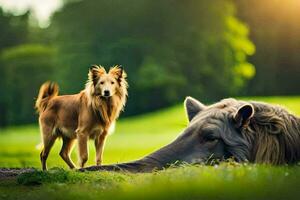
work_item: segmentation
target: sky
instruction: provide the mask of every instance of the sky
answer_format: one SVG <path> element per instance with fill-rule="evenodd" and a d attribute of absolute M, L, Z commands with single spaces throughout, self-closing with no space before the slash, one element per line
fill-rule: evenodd
<path fill-rule="evenodd" d="M 39 26 L 43 27 L 47 27 L 50 23 L 49 19 L 52 13 L 56 10 L 62 7 L 62 0 L 0 0 L 0 6 L 6 11 L 11 12 L 17 15 L 25 12 L 29 9 L 33 10 L 33 15 L 37 18 Z"/>

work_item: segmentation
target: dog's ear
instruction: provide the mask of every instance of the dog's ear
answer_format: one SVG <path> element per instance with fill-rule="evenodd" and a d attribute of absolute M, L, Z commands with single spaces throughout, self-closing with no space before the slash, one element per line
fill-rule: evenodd
<path fill-rule="evenodd" d="M 120 64 L 119 66 L 117 65 L 111 68 L 110 69 L 109 73 L 115 76 L 118 81 L 121 82 L 122 80 L 122 79 L 126 78 L 126 74 L 122 66 Z"/>
<path fill-rule="evenodd" d="M 234 116 L 234 120 L 238 128 L 247 126 L 249 123 L 251 118 L 253 117 L 254 113 L 254 109 L 252 105 L 250 104 L 246 104 L 242 106 L 241 106 L 238 110 Z"/>
<path fill-rule="evenodd" d="M 105 69 L 101 66 L 96 65 L 92 65 L 89 70 L 88 76 L 89 80 L 93 82 L 94 84 L 95 86 L 98 81 L 100 76 L 106 73 Z"/>
<path fill-rule="evenodd" d="M 97 65 L 91 65 L 89 69 L 89 71 L 92 71 L 98 69 L 100 67 Z"/>

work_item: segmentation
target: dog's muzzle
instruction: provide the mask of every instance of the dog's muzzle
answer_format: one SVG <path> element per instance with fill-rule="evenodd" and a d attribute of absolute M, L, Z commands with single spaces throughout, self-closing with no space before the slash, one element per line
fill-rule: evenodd
<path fill-rule="evenodd" d="M 109 90 L 105 90 L 104 93 L 103 97 L 104 96 L 105 97 L 109 97 L 110 95 L 110 91 Z"/>

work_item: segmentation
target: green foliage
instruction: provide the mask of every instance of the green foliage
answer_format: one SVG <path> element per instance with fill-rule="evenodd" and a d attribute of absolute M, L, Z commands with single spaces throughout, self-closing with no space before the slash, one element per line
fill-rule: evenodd
<path fill-rule="evenodd" d="M 75 1 L 65 1 L 64 7 L 53 15 L 50 27 L 43 30 L 28 24 L 30 11 L 19 16 L 3 12 L 0 7 L 0 75 L 5 78 L 0 79 L 1 92 L 6 95 L 0 95 L 0 126 L 34 122 L 33 99 L 36 95 L 40 83 L 49 79 L 58 82 L 63 93 L 76 93 L 83 89 L 87 76 L 88 69 L 91 64 L 101 64 L 105 66 L 121 64 L 128 73 L 129 85 L 129 99 L 123 116 L 146 112 L 181 102 L 185 96 L 190 95 L 207 100 L 213 100 L 234 95 L 299 95 L 300 60 L 298 55 L 299 47 L 300 30 L 298 25 L 300 4 L 297 0 L 284 2 L 269 0 L 238 0 L 234 1 L 222 0 L 215 1 L 203 0 L 189 0 L 185 1 L 173 0 L 154 1 L 148 0 L 95 0 Z M 23 92 L 22 87 L 37 79 L 30 92 Z M 18 69 L 28 69 L 26 75 L 21 78 Z M 39 64 L 46 75 L 40 75 L 39 67 L 29 67 Z M 14 107 L 16 99 L 26 102 Z M 43 53 L 44 58 L 48 56 L 49 60 L 41 58 Z M 6 78 L 7 70 L 10 77 Z"/>
<path fill-rule="evenodd" d="M 25 44 L 27 45 L 22 45 L 15 47 L 7 49 L 2 53 L 2 58 L 4 61 L 15 62 L 20 62 L 20 60 L 23 60 L 25 62 L 30 59 L 28 59 L 26 60 L 27 57 L 40 57 L 44 59 L 45 64 L 48 56 L 49 59 L 52 55 L 53 57 L 53 49 L 50 48 L 43 45 L 37 44 Z M 21 66 L 25 68 L 29 66 L 24 65 L 26 66 Z"/>
<path fill-rule="evenodd" d="M 201 0 L 176 1 L 172 0 L 166 0 L 158 2 L 149 0 L 132 0 L 120 1 L 90 0 L 66 4 L 64 8 L 55 14 L 52 19 L 52 24 L 48 30 L 55 38 L 54 42 L 58 49 L 59 55 L 65 55 L 58 57 L 58 66 L 65 66 L 57 72 L 57 78 L 61 83 L 63 92 L 77 92 L 82 88 L 85 81 L 88 67 L 92 64 L 97 63 L 107 66 L 121 63 L 128 73 L 130 89 L 128 102 L 125 115 L 133 114 L 148 111 L 179 102 L 187 95 L 191 95 L 212 100 L 224 96 L 236 94 L 255 73 L 254 67 L 246 61 L 247 56 L 254 54 L 254 45 L 248 40 L 248 28 L 235 17 L 234 5 L 226 0 L 217 1 Z"/>
<path fill-rule="evenodd" d="M 236 63 L 232 65 L 234 65 L 232 69 L 233 76 L 232 76 L 234 84 L 233 84 L 231 89 L 234 90 L 232 91 L 237 90 L 245 85 L 245 81 L 251 79 L 255 74 L 255 69 L 253 65 L 249 63 L 246 62 L 246 56 L 249 55 L 253 55 L 255 51 L 255 47 L 252 42 L 249 41 L 247 37 L 249 32 L 248 28 L 243 24 L 237 20 L 238 19 L 232 17 L 228 17 L 226 21 L 226 23 L 228 27 L 228 33 L 225 34 L 225 38 L 226 40 L 229 44 L 235 51 L 232 56 L 234 56 Z"/>
<path fill-rule="evenodd" d="M 14 16 L 10 14 L 6 13 L 5 14 L 0 6 L 0 56 L 1 57 L 2 50 L 3 51 L 7 48 L 17 45 L 26 41 L 27 41 L 28 33 L 28 13 L 18 16 Z M 7 122 L 6 116 L 7 112 L 7 97 L 8 93 L 5 92 L 11 88 L 7 88 L 7 85 L 5 85 L 6 74 L 4 64 L 2 59 L 0 58 L 0 71 L 1 76 L 0 81 L 1 92 L 0 99 L 0 127 L 5 125 Z"/>
<path fill-rule="evenodd" d="M 4 13 L 1 7 L 0 8 L 0 30 L 1 28 L 0 35 L 0 52 L 5 48 L 9 47 L 23 43 L 27 41 L 28 33 L 28 21 L 29 13 L 26 13 L 22 15 L 18 16 L 13 16 L 12 14 Z"/>
<path fill-rule="evenodd" d="M 68 171 L 66 171 L 59 169 L 55 169 L 57 170 L 51 171 L 53 170 L 45 172 L 41 171 L 27 172 L 24 173 L 19 176 L 18 177 L 17 181 L 19 184 L 26 185 L 39 185 L 43 183 L 44 182 L 55 182 L 59 183 L 66 182 L 68 179 Z"/>
<path fill-rule="evenodd" d="M 2 65 L 1 63 L 0 69 L 3 74 L 1 86 L 5 95 L 1 98 L 2 100 L 1 110 L 3 110 L 2 120 L 1 123 L 6 125 L 11 124 L 15 124 L 33 122 L 36 118 L 34 114 L 34 97 L 36 97 L 40 86 L 43 82 L 52 78 L 52 73 L 54 70 L 54 63 L 53 61 L 55 52 L 53 48 L 47 46 L 36 44 L 26 44 L 5 49 L 2 53 L 0 58 Z"/>
<path fill-rule="evenodd" d="M 164 0 L 159 2 L 148 0 L 114 0 L 110 1 L 102 0 L 88 0 L 84 1 L 66 1 L 64 7 L 53 15 L 50 27 L 43 30 L 28 25 L 29 12 L 16 18 L 0 11 L 0 26 L 4 31 L 0 33 L 0 39 L 8 37 L 11 42 L 3 41 L 0 62 L 0 72 L 5 78 L 0 83 L 6 95 L 0 98 L 0 109 L 3 114 L 0 118 L 0 126 L 33 122 L 37 120 L 34 115 L 33 100 L 37 93 L 40 84 L 49 79 L 58 82 L 63 94 L 70 93 L 77 93 L 83 89 L 87 78 L 88 68 L 93 64 L 100 64 L 108 67 L 117 64 L 122 64 L 128 74 L 129 86 L 129 98 L 124 115 L 131 115 L 153 110 L 175 104 L 182 101 L 185 96 L 190 95 L 211 100 L 226 96 L 237 94 L 244 86 L 246 82 L 254 76 L 255 70 L 253 66 L 247 62 L 247 56 L 252 55 L 255 49 L 248 37 L 248 28 L 235 17 L 234 3 L 226 0 L 215 1 L 203 0 L 192 0 L 184 1 Z"/>
<path fill-rule="evenodd" d="M 249 83 L 247 95 L 298 95 L 300 92 L 300 61 L 299 57 L 300 45 L 300 28 L 299 24 L 300 14 L 300 3 L 296 0 L 283 1 L 275 0 L 235 0 L 238 12 L 238 17 L 246 23 L 247 23 L 251 31 L 250 39 L 256 44 L 256 54 L 251 57 L 250 60 L 256 67 L 256 76 Z"/>
<path fill-rule="evenodd" d="M 17 183 L 21 185 L 28 185 L 26 186 L 36 185 L 56 183 L 63 183 L 70 184 L 81 183 L 83 184 L 92 182 L 97 183 L 101 183 L 102 186 L 107 186 L 111 187 L 115 185 L 115 184 L 119 184 L 126 181 L 129 177 L 124 174 L 118 173 L 113 173 L 105 172 L 96 176 L 92 172 L 88 173 L 81 173 L 78 171 L 73 171 L 65 170 L 61 168 L 51 168 L 50 170 L 46 171 L 35 170 L 31 172 L 27 172 L 22 174 L 17 177 Z"/>

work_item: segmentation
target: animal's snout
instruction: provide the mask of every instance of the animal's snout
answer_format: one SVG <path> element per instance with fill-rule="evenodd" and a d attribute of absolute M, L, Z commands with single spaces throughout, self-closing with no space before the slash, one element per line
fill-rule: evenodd
<path fill-rule="evenodd" d="M 110 91 L 108 90 L 104 90 L 104 95 L 105 97 L 109 97 L 110 95 Z"/>

